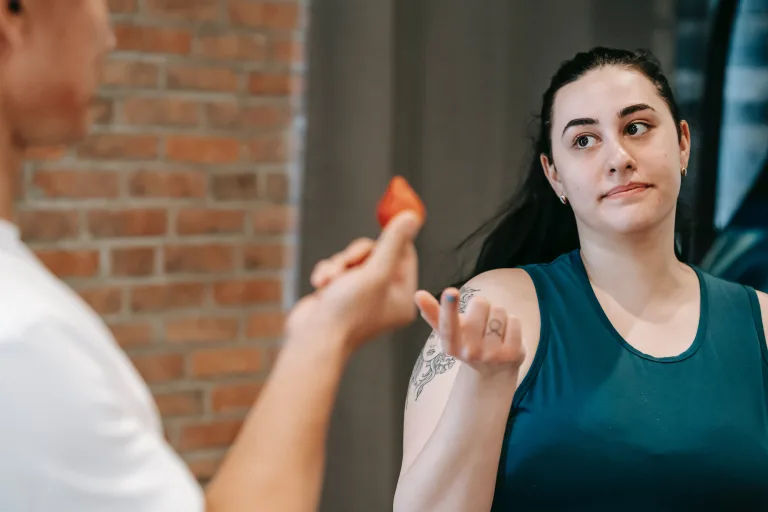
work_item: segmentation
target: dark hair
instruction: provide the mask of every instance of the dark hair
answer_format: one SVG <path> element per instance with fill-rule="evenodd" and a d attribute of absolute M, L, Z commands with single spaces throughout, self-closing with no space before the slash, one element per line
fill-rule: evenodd
<path fill-rule="evenodd" d="M 552 162 L 551 130 L 554 96 L 560 88 L 577 80 L 591 70 L 607 66 L 618 66 L 642 72 L 655 86 L 667 105 L 677 126 L 678 138 L 681 138 L 680 113 L 671 88 L 656 58 L 649 51 L 631 51 L 601 47 L 596 47 L 587 52 L 578 53 L 574 58 L 563 63 L 552 79 L 542 101 L 538 132 L 533 148 L 533 154 L 522 184 L 513 197 L 493 216 L 458 245 L 457 251 L 462 251 L 487 233 L 470 275 L 459 280 L 455 285 L 459 287 L 471 278 L 489 270 L 514 267 L 536 263 L 547 263 L 566 253 L 579 248 L 579 241 L 575 218 L 571 208 L 563 205 L 552 189 L 541 167 L 540 155 L 544 153 Z M 676 221 L 675 251 L 679 259 L 687 258 L 690 231 L 685 215 L 685 209 L 678 199 Z"/>

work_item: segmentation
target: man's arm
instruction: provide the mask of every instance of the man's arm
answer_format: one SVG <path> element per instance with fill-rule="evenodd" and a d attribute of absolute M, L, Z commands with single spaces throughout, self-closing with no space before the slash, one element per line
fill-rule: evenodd
<path fill-rule="evenodd" d="M 417 260 L 413 242 L 422 222 L 417 216 L 409 214 L 396 217 L 386 226 L 377 242 L 362 240 L 355 241 L 344 251 L 317 265 L 312 280 L 318 289 L 295 305 L 286 323 L 287 343 L 260 397 L 207 493 L 209 512 L 227 512 L 261 510 L 287 512 L 316 510 L 322 486 L 327 434 L 333 404 L 342 374 L 350 355 L 361 346 L 381 334 L 406 325 L 417 317 L 413 297 L 417 287 Z"/>
<path fill-rule="evenodd" d="M 344 348 L 345 342 L 343 334 L 331 332 L 314 333 L 306 332 L 306 339 L 293 338 L 288 340 L 255 407 L 251 412 L 236 442 L 207 491 L 208 512 L 263 511 L 315 511 L 320 496 L 325 459 L 326 439 L 332 408 L 342 374 L 348 358 Z"/>

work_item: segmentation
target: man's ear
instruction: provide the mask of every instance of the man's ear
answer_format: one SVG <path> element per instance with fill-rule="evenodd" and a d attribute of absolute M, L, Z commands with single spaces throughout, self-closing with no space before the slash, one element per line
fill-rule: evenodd
<path fill-rule="evenodd" d="M 21 19 L 24 12 L 22 0 L 0 0 L 4 4 L 0 11 L 0 57 L 4 57 L 11 49 L 19 44 L 21 36 Z"/>
<path fill-rule="evenodd" d="M 548 156 L 542 153 L 540 156 L 540 161 L 543 171 L 553 190 L 556 195 L 560 196 L 564 194 L 563 186 L 560 180 L 558 172 L 554 163 Z"/>

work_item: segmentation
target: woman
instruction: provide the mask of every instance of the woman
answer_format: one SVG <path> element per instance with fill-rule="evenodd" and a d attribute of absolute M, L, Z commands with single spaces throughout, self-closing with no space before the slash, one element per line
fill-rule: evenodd
<path fill-rule="evenodd" d="M 148 389 L 101 320 L 74 292 L 47 271 L 21 240 L 13 221 L 15 180 L 28 147 L 76 143 L 88 133 L 89 113 L 106 56 L 115 44 L 105 0 L 13 0 L 0 5 L 0 284 L 0 510 L 18 512 L 56 511 L 65 512 L 165 512 L 308 511 L 317 509 L 324 467 L 325 439 L 332 405 L 345 363 L 357 348 L 380 333 L 408 324 L 417 315 L 412 300 L 417 281 L 417 262 L 413 242 L 423 220 L 407 212 L 393 219 L 376 242 L 361 239 L 330 259 L 319 264 L 311 279 L 317 290 L 300 301 L 289 314 L 285 344 L 258 401 L 208 489 L 201 489 L 180 457 L 167 445 L 156 406 Z"/>
<path fill-rule="evenodd" d="M 678 196 L 690 154 L 691 140 L 688 124 L 681 119 L 670 87 L 657 62 L 648 54 L 597 47 L 562 64 L 544 95 L 536 154 L 523 187 L 486 238 L 472 277 L 461 291 L 449 287 L 439 302 L 425 291 L 415 296 L 423 317 L 434 329 L 421 357 L 414 371 L 406 410 L 403 461 L 394 510 L 572 510 L 765 509 L 768 504 L 768 352 L 762 320 L 768 301 L 763 293 L 713 277 L 680 261 L 686 243 L 676 219 Z"/>

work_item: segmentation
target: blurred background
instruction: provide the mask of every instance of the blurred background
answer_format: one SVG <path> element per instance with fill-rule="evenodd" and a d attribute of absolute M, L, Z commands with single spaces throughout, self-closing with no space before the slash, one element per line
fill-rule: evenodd
<path fill-rule="evenodd" d="M 298 296 L 308 292 L 308 274 L 313 265 L 359 236 L 377 236 L 374 206 L 393 174 L 404 175 L 425 200 L 430 218 L 419 241 L 422 286 L 439 291 L 463 264 L 451 250 L 513 192 L 529 152 L 528 134 L 542 94 L 560 62 L 595 45 L 651 49 L 664 64 L 693 133 L 693 157 L 683 191 L 697 223 L 691 260 L 712 272 L 768 291 L 768 1 L 654 0 L 493 0 L 109 0 L 119 44 L 106 73 L 92 136 L 77 148 L 35 150 L 23 171 L 18 218 L 24 237 L 50 269 L 69 282 L 105 319 L 155 393 L 169 440 L 204 484 L 210 478 L 256 397 L 280 348 L 284 315 Z M 389 511 L 399 470 L 403 406 L 413 361 L 428 332 L 419 324 L 366 347 L 355 357 L 344 378 L 333 419 L 322 511 Z"/>

